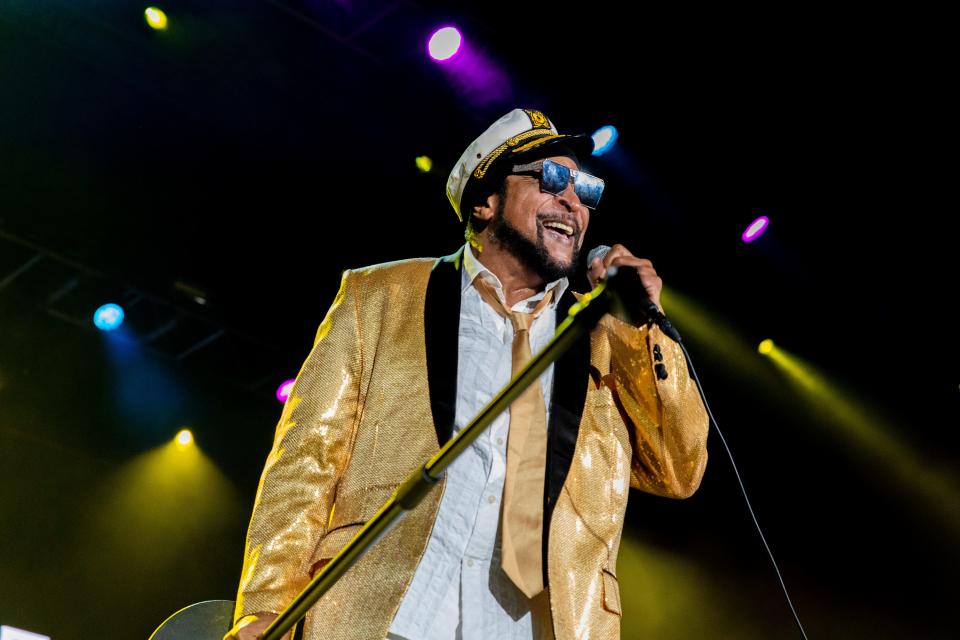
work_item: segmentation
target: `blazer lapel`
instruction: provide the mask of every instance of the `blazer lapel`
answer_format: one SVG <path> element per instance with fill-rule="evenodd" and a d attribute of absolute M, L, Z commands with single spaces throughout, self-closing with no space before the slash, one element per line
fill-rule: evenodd
<path fill-rule="evenodd" d="M 431 408 L 439 446 L 443 447 L 452 436 L 455 417 L 457 371 L 459 346 L 458 342 L 461 299 L 461 281 L 462 247 L 457 253 L 437 259 L 428 281 L 424 305 L 424 325 L 428 383 Z"/>
<path fill-rule="evenodd" d="M 542 536 L 543 550 L 543 573 L 544 585 L 548 584 L 547 564 L 549 534 L 552 512 L 569 471 L 577 439 L 586 396 L 590 361 L 589 335 L 579 340 L 562 356 L 555 362 L 552 394 L 550 402 L 550 414 L 545 475 L 543 532 Z M 571 291 L 558 302 L 556 313 L 557 326 L 567 317 L 570 307 L 576 301 Z"/>

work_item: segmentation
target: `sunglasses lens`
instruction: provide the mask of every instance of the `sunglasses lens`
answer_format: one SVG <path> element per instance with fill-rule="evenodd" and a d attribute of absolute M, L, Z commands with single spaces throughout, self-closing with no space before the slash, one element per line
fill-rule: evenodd
<path fill-rule="evenodd" d="M 582 172 L 576 172 L 574 180 L 574 190 L 582 204 L 591 209 L 596 208 L 604 188 L 604 180 Z M 570 181 L 571 170 L 564 165 L 548 160 L 543 163 L 541 178 L 543 190 L 554 194 L 561 194 L 566 188 Z"/>
<path fill-rule="evenodd" d="M 582 204 L 591 209 L 595 209 L 599 203 L 605 184 L 603 180 L 589 174 L 585 174 L 581 172 L 576 176 L 574 185 L 575 191 Z"/>
<path fill-rule="evenodd" d="M 547 160 L 543 162 L 541 177 L 543 190 L 555 194 L 560 194 L 565 190 L 570 180 L 570 169 L 564 165 Z"/>

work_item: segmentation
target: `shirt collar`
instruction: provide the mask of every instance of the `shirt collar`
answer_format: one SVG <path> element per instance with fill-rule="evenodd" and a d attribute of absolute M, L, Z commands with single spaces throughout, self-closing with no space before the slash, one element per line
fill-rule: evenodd
<path fill-rule="evenodd" d="M 494 287 L 501 301 L 505 300 L 502 285 L 498 277 L 481 263 L 474 255 L 468 241 L 465 246 L 463 257 L 462 294 L 472 287 L 473 280 L 478 276 L 487 279 Z M 517 305 L 534 306 L 536 302 L 543 298 L 546 292 L 551 289 L 556 289 L 554 297 L 548 306 L 555 307 L 558 301 L 564 293 L 569 284 L 568 278 L 563 277 L 547 284 L 543 291 L 537 293 L 517 303 L 512 310 L 524 310 L 523 307 L 517 309 Z"/>

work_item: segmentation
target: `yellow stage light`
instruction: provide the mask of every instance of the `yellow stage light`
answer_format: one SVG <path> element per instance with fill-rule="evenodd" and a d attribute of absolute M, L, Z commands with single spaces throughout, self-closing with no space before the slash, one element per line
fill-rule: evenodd
<path fill-rule="evenodd" d="M 160 9 L 156 7 L 148 7 L 144 12 L 145 20 L 150 27 L 155 30 L 166 30 L 168 25 L 168 20 L 166 14 Z"/>

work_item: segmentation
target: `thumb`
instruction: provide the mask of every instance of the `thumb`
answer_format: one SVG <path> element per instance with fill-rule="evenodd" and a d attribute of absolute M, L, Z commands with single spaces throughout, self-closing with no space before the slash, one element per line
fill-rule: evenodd
<path fill-rule="evenodd" d="M 223 640 L 236 640 L 240 630 L 258 620 L 258 616 L 251 614 L 242 618 L 228 631 Z"/>
<path fill-rule="evenodd" d="M 590 282 L 591 286 L 595 287 L 606 274 L 606 270 L 601 259 L 597 257 L 589 264 L 587 275 Z"/>

